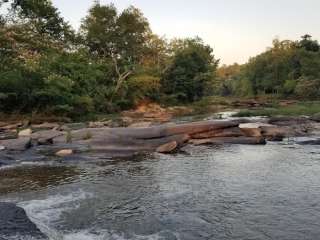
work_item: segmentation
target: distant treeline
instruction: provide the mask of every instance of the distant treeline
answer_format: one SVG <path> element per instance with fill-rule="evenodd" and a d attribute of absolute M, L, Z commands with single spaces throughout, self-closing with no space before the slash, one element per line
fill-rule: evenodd
<path fill-rule="evenodd" d="M 319 97 L 320 81 L 320 63 L 319 44 L 307 35 L 297 42 L 275 40 L 273 47 L 262 54 L 250 60 L 247 64 L 218 67 L 219 61 L 214 57 L 212 48 L 199 38 L 167 40 L 158 36 L 151 31 L 148 21 L 138 9 L 132 6 L 120 12 L 112 5 L 102 5 L 98 2 L 94 3 L 82 21 L 79 29 L 75 30 L 61 17 L 58 9 L 53 6 L 50 0 L 0 0 L 0 82 L 0 112 L 37 112 L 75 116 L 79 116 L 92 112 L 110 113 L 130 108 L 142 100 L 148 99 L 164 103 L 175 104 L 193 102 L 210 95 L 239 95 L 243 96 L 263 94 L 279 94 L 285 96 L 302 96 L 306 98 L 315 98 Z"/>
<path fill-rule="evenodd" d="M 261 54 L 250 59 L 248 63 L 241 65 L 236 64 L 229 66 L 223 66 L 218 69 L 218 76 L 215 81 L 218 94 L 227 95 L 252 96 L 272 94 L 282 97 L 297 97 L 303 99 L 320 99 L 320 46 L 317 40 L 312 40 L 311 35 L 303 35 L 301 40 L 295 41 L 286 40 L 282 41 L 276 38 L 273 42 L 273 46 Z"/>

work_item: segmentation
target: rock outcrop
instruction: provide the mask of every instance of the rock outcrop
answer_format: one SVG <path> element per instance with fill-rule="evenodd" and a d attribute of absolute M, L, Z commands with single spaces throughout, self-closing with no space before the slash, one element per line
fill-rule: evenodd
<path fill-rule="evenodd" d="M 21 208 L 12 203 L 0 203 L 0 239 L 35 239 L 35 240 L 39 239 L 43 240 L 48 239 L 37 227 L 28 217 L 25 211 Z"/>
<path fill-rule="evenodd" d="M 31 138 L 29 137 L 20 137 L 16 139 L 4 140 L 0 141 L 0 146 L 3 146 L 6 150 L 13 151 L 23 151 L 31 147 Z"/>
<path fill-rule="evenodd" d="M 188 144 L 200 145 L 205 144 L 265 144 L 266 140 L 271 141 L 281 141 L 285 137 L 298 134 L 301 129 L 305 127 L 307 128 L 317 123 L 305 118 L 272 118 L 269 123 L 263 122 L 250 122 L 244 119 L 240 120 L 226 121 L 219 120 L 213 121 L 204 121 L 181 124 L 173 124 L 153 125 L 149 122 L 138 123 L 126 128 L 112 128 L 104 126 L 108 123 L 96 123 L 89 126 L 81 123 L 75 124 L 69 124 L 62 127 L 49 130 L 42 130 L 32 133 L 30 137 L 20 137 L 13 139 L 0 140 L 1 152 L 12 151 L 23 151 L 30 147 L 40 148 L 41 152 L 48 152 L 48 155 L 53 156 L 65 157 L 74 154 L 80 153 L 84 151 L 96 151 L 104 153 L 106 157 L 129 156 L 144 152 L 151 152 L 170 153 Z M 298 132 L 296 122 L 303 122 Z M 290 126 L 282 124 L 282 120 L 286 122 Z"/>

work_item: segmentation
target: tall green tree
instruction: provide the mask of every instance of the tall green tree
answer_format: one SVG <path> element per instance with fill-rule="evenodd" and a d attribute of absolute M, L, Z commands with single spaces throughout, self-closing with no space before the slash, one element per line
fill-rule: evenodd
<path fill-rule="evenodd" d="M 38 33 L 42 35 L 48 35 L 52 37 L 57 40 L 63 40 L 65 41 L 74 39 L 74 33 L 72 29 L 68 23 L 61 17 L 59 12 L 57 8 L 53 6 L 51 0 L 5 0 L 6 2 L 10 2 L 12 7 L 11 11 L 14 15 L 14 21 L 21 19 L 25 22 L 27 21 L 29 25 L 33 25 L 34 30 Z"/>
<path fill-rule="evenodd" d="M 211 84 L 211 82 L 219 61 L 214 58 L 213 51 L 209 45 L 205 45 L 202 40 L 198 38 L 192 39 L 185 39 L 175 46 L 175 50 L 170 64 L 164 74 L 162 82 L 164 93 L 169 95 L 179 101 L 190 102 L 198 100 L 206 94 L 206 90 Z"/>
<path fill-rule="evenodd" d="M 133 74 L 135 70 L 142 60 L 147 48 L 147 43 L 148 37 L 151 33 L 148 22 L 139 9 L 132 7 L 130 7 L 119 14 L 113 4 L 107 5 L 100 5 L 99 3 L 95 3 L 89 11 L 89 15 L 84 19 L 81 27 L 83 38 L 85 39 L 85 43 L 91 52 L 104 61 L 112 63 L 114 72 L 113 85 L 113 92 L 111 95 L 111 101 L 120 92 L 129 76 Z"/>

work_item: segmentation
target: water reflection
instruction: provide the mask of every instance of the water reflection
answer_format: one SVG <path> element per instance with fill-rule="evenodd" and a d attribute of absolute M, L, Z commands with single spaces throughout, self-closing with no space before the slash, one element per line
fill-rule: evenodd
<path fill-rule="evenodd" d="M 35 190 L 39 190 L 56 186 L 64 184 L 69 184 L 77 180 L 79 176 L 79 171 L 76 167 L 64 166 L 22 166 L 15 168 L 9 168 L 0 170 L 0 195 L 17 192 L 30 191 Z"/>

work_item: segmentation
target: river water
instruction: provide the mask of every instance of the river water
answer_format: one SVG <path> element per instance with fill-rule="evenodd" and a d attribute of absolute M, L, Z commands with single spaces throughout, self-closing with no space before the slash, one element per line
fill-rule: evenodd
<path fill-rule="evenodd" d="M 37 224 L 39 228 L 54 240 L 123 240 L 140 239 L 144 240 L 163 239 L 199 240 L 206 239 L 250 239 L 313 240 L 320 238 L 320 146 L 300 146 L 291 141 L 282 143 L 270 143 L 265 146 L 228 145 L 219 147 L 189 146 L 181 153 L 173 155 L 160 155 L 139 156 L 128 159 L 104 159 L 102 155 L 91 155 L 84 159 L 71 159 L 60 162 L 41 162 L 24 164 L 0 169 L 0 201 L 14 202 L 25 209 L 29 217 Z"/>

